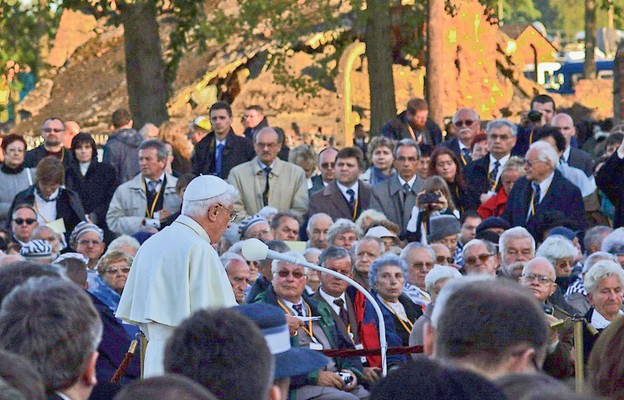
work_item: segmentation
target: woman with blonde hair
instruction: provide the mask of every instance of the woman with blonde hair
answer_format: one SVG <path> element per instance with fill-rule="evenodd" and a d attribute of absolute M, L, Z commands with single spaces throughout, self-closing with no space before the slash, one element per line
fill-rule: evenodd
<path fill-rule="evenodd" d="M 166 143 L 169 143 L 173 148 L 173 154 L 172 169 L 182 174 L 189 173 L 191 172 L 191 167 L 190 158 L 192 153 L 193 147 L 186 134 L 187 130 L 182 126 L 170 121 L 166 121 L 159 127 L 158 134 L 158 139 Z"/>

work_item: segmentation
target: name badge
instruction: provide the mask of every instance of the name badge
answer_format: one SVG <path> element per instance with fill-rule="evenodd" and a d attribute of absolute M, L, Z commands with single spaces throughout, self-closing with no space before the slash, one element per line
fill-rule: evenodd
<path fill-rule="evenodd" d="M 314 350 L 316 351 L 323 350 L 323 345 L 320 343 L 311 342 L 309 345 L 310 350 Z"/>

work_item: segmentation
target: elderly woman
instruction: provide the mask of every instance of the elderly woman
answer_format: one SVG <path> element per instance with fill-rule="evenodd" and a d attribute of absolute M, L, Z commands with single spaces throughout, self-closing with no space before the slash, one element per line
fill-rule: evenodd
<path fill-rule="evenodd" d="M 368 159 L 373 165 L 361 175 L 360 179 L 368 183 L 372 186 L 389 178 L 396 173 L 393 167 L 393 160 L 394 162 L 393 152 L 395 145 L 394 141 L 383 136 L 376 136 L 368 143 Z"/>
<path fill-rule="evenodd" d="M 585 315 L 586 321 L 594 327 L 599 332 L 606 328 L 619 316 L 624 314 L 621 309 L 623 302 L 624 271 L 619 264 L 612 261 L 603 260 L 598 262 L 586 273 L 584 281 L 591 307 Z M 596 339 L 596 337 L 586 329 L 584 333 L 584 352 L 588 356 Z"/>
<path fill-rule="evenodd" d="M 526 175 L 526 171 L 524 169 L 524 161 L 518 157 L 511 157 L 505 164 L 502 171 L 500 179 L 503 187 L 494 195 L 490 197 L 478 207 L 477 211 L 483 220 L 491 217 L 499 217 L 503 213 L 508 199 L 508 195 L 513 187 L 516 180 L 521 177 Z"/>
<path fill-rule="evenodd" d="M 20 204 L 28 204 L 33 206 L 37 214 L 37 219 L 40 225 L 49 224 L 58 220 L 62 220 L 66 233 L 65 234 L 67 240 L 69 236 L 78 223 L 85 220 L 85 213 L 79 196 L 73 191 L 63 187 L 65 176 L 65 170 L 61 161 L 54 157 L 50 156 L 42 159 L 37 166 L 35 174 L 34 184 L 27 189 L 17 194 L 14 199 L 11 208 L 11 214 L 14 207 Z"/>
<path fill-rule="evenodd" d="M 92 270 L 95 270 L 100 257 L 104 251 L 105 246 L 104 241 L 104 233 L 97 225 L 83 221 L 78 224 L 71 233 L 69 243 L 71 248 L 89 259 L 88 268 Z"/>
<path fill-rule="evenodd" d="M 89 285 L 88 291 L 109 307 L 114 313 L 118 305 L 133 261 L 133 257 L 120 251 L 112 251 L 105 254 L 99 261 L 96 267 L 98 274 L 96 281 L 100 284 L 93 288 Z"/>
<path fill-rule="evenodd" d="M 288 157 L 288 162 L 292 163 L 299 166 L 304 170 L 307 183 L 307 190 L 311 189 L 313 186 L 312 177 L 316 171 L 317 161 L 317 155 L 312 146 L 306 144 L 295 147 L 290 151 Z"/>
<path fill-rule="evenodd" d="M 344 248 L 348 251 L 350 251 L 354 243 L 362 236 L 361 231 L 356 224 L 349 220 L 342 218 L 340 218 L 333 223 L 330 227 L 327 234 L 328 242 L 331 245 Z"/>
<path fill-rule="evenodd" d="M 547 238 L 539 247 L 536 253 L 536 256 L 544 257 L 550 261 L 555 268 L 557 289 L 549 299 L 553 303 L 573 315 L 574 311 L 565 301 L 563 296 L 568 288 L 572 271 L 576 258 L 579 254 L 578 250 L 571 241 L 564 237 L 559 235 L 554 235 Z"/>
<path fill-rule="evenodd" d="M 422 310 L 414 303 L 403 292 L 404 285 L 408 270 L 407 264 L 396 255 L 387 254 L 373 262 L 369 271 L 369 283 L 373 293 L 384 314 L 391 315 L 394 326 L 387 327 L 387 330 L 395 332 L 401 339 L 404 346 L 408 346 L 410 334 L 415 322 L 422 314 Z"/>
<path fill-rule="evenodd" d="M 33 184 L 34 176 L 34 169 L 28 168 L 24 168 L 24 163 L 26 148 L 26 143 L 22 135 L 14 134 L 10 134 L 2 140 L 1 148 L 4 154 L 4 161 L 0 167 L 0 187 L 3 189 L 0 192 L 0 226 L 6 226 L 11 217 L 9 210 L 12 202 L 16 194 L 26 189 Z"/>

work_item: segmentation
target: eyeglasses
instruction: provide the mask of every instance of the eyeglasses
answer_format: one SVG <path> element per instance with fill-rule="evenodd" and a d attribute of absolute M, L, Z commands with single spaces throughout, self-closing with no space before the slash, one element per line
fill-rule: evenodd
<path fill-rule="evenodd" d="M 488 136 L 493 140 L 500 140 L 504 141 L 509 139 L 512 137 L 508 135 L 500 135 L 492 134 Z"/>
<path fill-rule="evenodd" d="M 335 166 L 335 162 L 324 162 L 326 163 L 321 163 L 321 168 L 326 169 L 330 168 L 334 168 Z"/>
<path fill-rule="evenodd" d="M 438 256 L 436 259 L 436 261 L 438 264 L 442 264 L 446 262 L 450 264 L 452 264 L 454 261 L 455 260 L 451 257 Z"/>
<path fill-rule="evenodd" d="M 87 246 L 90 244 L 95 245 L 93 246 L 100 245 L 104 242 L 98 240 L 94 240 L 84 239 L 77 242 L 78 244 L 83 246 Z"/>
<path fill-rule="evenodd" d="M 545 162 L 541 160 L 537 160 L 533 161 L 528 159 L 526 159 L 525 158 L 524 163 L 530 167 L 532 167 L 535 163 L 540 162 Z"/>
<path fill-rule="evenodd" d="M 429 268 L 427 269 L 431 269 L 434 267 L 434 263 L 415 262 L 411 264 L 414 267 L 419 269 L 423 269 L 425 267 Z"/>
<path fill-rule="evenodd" d="M 38 220 L 30 218 L 25 219 L 19 218 L 17 218 L 13 220 L 17 225 L 21 225 L 25 223 L 28 225 L 31 225 L 33 224 Z"/>
<path fill-rule="evenodd" d="M 263 235 L 267 235 L 270 233 L 270 229 L 261 229 L 263 230 L 258 230 L 250 233 L 246 235 L 249 238 L 259 238 L 263 236 Z"/>
<path fill-rule="evenodd" d="M 484 253 L 479 255 L 475 257 L 468 257 L 464 258 L 464 264 L 468 264 L 471 265 L 476 263 L 477 259 L 483 263 L 485 263 L 489 258 L 493 256 L 493 254 Z"/>
<path fill-rule="evenodd" d="M 290 275 L 291 275 L 296 279 L 301 279 L 306 276 L 303 272 L 299 271 L 293 271 L 281 270 L 277 272 L 277 275 L 282 278 L 286 278 Z"/>
<path fill-rule="evenodd" d="M 457 121 L 453 124 L 460 128 L 464 126 L 468 127 L 472 126 L 475 121 L 471 120 L 459 120 L 461 121 Z"/>
<path fill-rule="evenodd" d="M 224 206 L 220 204 L 216 204 L 221 207 L 229 213 L 229 218 L 230 222 L 234 222 L 238 215 L 238 212 L 234 211 L 230 211 L 229 209 Z"/>
<path fill-rule="evenodd" d="M 280 145 L 277 143 L 255 143 L 255 147 L 256 146 L 259 148 L 266 148 L 264 147 L 271 149 L 278 147 Z"/>
<path fill-rule="evenodd" d="M 546 284 L 551 283 L 554 281 L 547 276 L 543 275 L 537 275 L 532 273 L 528 273 L 526 274 L 522 274 L 521 279 L 528 283 L 529 283 L 533 282 L 536 278 L 538 280 L 539 284 L 545 285 Z"/>
<path fill-rule="evenodd" d="M 43 128 L 43 132 L 50 133 L 50 132 L 54 132 L 59 133 L 64 131 L 64 129 L 60 128 Z"/>
<path fill-rule="evenodd" d="M 103 270 L 103 272 L 107 273 L 112 275 L 118 273 L 116 272 L 120 271 L 124 273 L 127 273 L 131 270 L 130 266 L 125 266 L 123 267 L 110 267 Z"/>

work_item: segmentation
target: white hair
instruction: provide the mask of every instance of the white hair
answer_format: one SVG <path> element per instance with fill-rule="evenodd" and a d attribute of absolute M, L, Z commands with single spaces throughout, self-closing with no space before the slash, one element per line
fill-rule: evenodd
<path fill-rule="evenodd" d="M 307 261 L 302 254 L 293 251 L 289 251 L 284 253 L 283 252 L 283 256 L 293 258 L 302 263 L 306 263 Z M 286 261 L 274 259 L 271 265 L 271 270 L 272 274 L 277 274 L 280 264 L 292 264 Z M 302 265 L 304 270 L 304 274 L 307 276 L 309 272 L 309 268 Z"/>
<path fill-rule="evenodd" d="M 434 287 L 440 280 L 444 279 L 461 278 L 462 276 L 460 272 L 455 268 L 447 266 L 441 265 L 435 265 L 427 274 L 425 278 L 425 284 L 427 292 L 431 293 Z"/>
<path fill-rule="evenodd" d="M 620 285 L 624 285 L 624 271 L 618 263 L 606 260 L 596 262 L 586 274 L 584 278 L 584 284 L 588 293 L 594 293 L 598 288 L 601 281 L 611 276 L 615 276 L 620 280 Z"/>
<path fill-rule="evenodd" d="M 128 235 L 125 234 L 118 237 L 111 242 L 108 247 L 107 251 L 117 250 L 121 250 L 122 247 L 127 246 L 134 248 L 137 250 L 140 248 L 140 244 L 138 240 Z"/>
<path fill-rule="evenodd" d="M 554 264 L 556 260 L 566 258 L 575 258 L 578 254 L 578 250 L 571 241 L 564 237 L 559 235 L 554 235 L 548 237 L 540 246 L 537 250 L 536 255 L 547 258 L 550 262 Z"/>
<path fill-rule="evenodd" d="M 218 196 L 207 199 L 197 200 L 192 201 L 184 200 L 182 205 L 181 214 L 191 217 L 199 218 L 211 207 L 217 204 L 221 205 L 224 207 L 228 208 L 238 199 L 238 190 L 233 186 L 228 184 L 228 189 L 222 194 Z"/>
<path fill-rule="evenodd" d="M 240 255 L 234 252 L 228 251 L 221 255 L 220 260 L 225 270 L 227 271 L 232 262 L 236 260 L 240 261 L 246 264 L 247 266 L 247 261 Z"/>
<path fill-rule="evenodd" d="M 612 232 L 604 238 L 601 246 L 601 250 L 606 252 L 611 253 L 619 247 L 624 247 L 624 227 L 620 227 Z"/>
<path fill-rule="evenodd" d="M 532 253 L 535 254 L 535 249 L 536 245 L 535 240 L 531 234 L 523 227 L 518 226 L 509 229 L 502 233 L 499 239 L 499 250 L 500 254 L 504 254 L 505 252 L 507 241 L 510 239 L 520 239 L 529 238 L 531 242 Z"/>
<path fill-rule="evenodd" d="M 529 147 L 529 151 L 536 149 L 537 158 L 539 161 L 548 162 L 555 170 L 559 165 L 559 156 L 555 150 L 550 144 L 543 141 L 536 141 Z"/>

